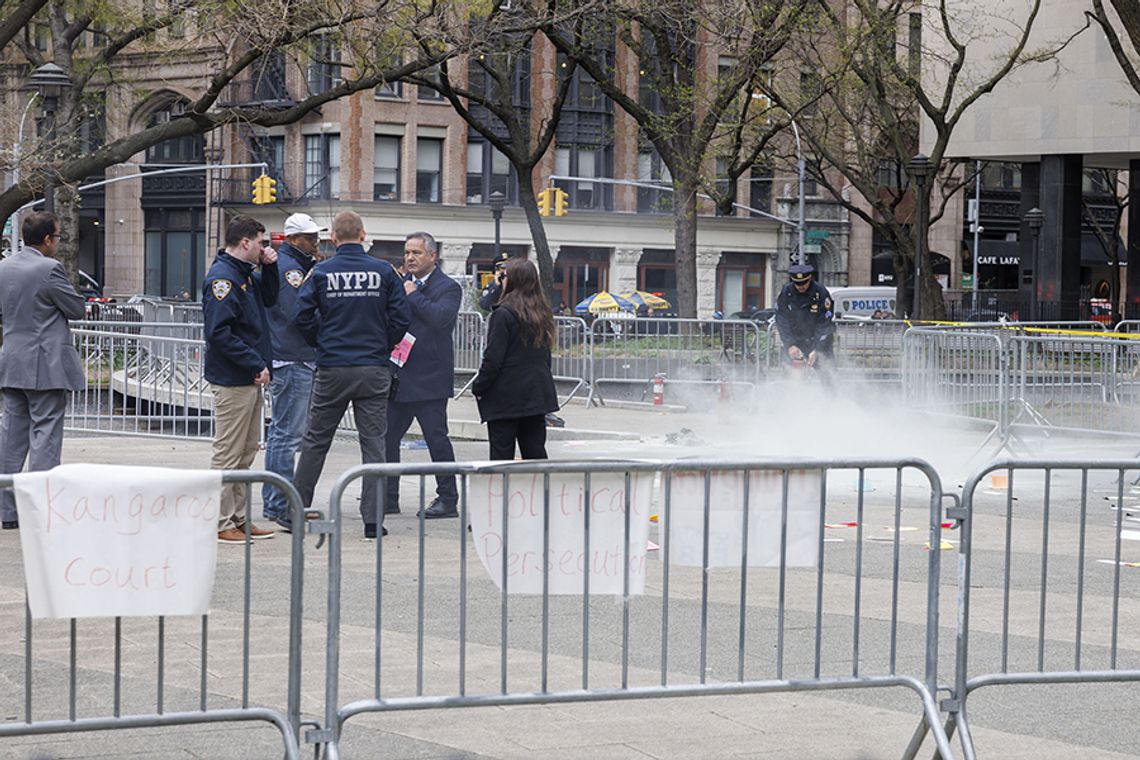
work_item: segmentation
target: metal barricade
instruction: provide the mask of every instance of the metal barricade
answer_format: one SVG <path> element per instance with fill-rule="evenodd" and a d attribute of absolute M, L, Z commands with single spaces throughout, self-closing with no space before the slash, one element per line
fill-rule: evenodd
<path fill-rule="evenodd" d="M 947 732 L 959 731 L 966 759 L 977 757 L 967 709 L 970 694 L 984 687 L 1018 684 L 1066 684 L 1140 681 L 1140 666 L 1134 655 L 1140 644 L 1133 625 L 1137 612 L 1135 583 L 1125 576 L 1138 558 L 1122 541 L 1128 527 L 1125 501 L 1139 466 L 1137 461 L 1004 460 L 989 464 L 966 480 L 961 509 L 950 513 L 961 521 L 959 557 L 956 675 L 953 697 L 942 704 L 950 713 Z M 1053 695 L 1071 714 L 1077 706 L 1071 696 Z M 1108 506 L 1097 493 L 1108 493 Z"/>
<path fill-rule="evenodd" d="M 669 462 L 516 462 L 481 465 L 447 463 L 356 466 L 342 475 L 332 490 L 330 513 L 325 726 L 305 738 L 324 747 L 327 760 L 342 757 L 345 723 L 358 714 L 403 710 L 891 687 L 911 688 L 920 698 L 919 723 L 904 756 L 915 757 L 929 731 L 945 759 L 953 758 L 937 708 L 942 488 L 937 472 L 921 460 L 693 461 Z M 348 534 L 347 489 L 362 477 L 414 477 L 421 509 L 427 504 L 426 477 L 455 473 L 459 479 L 459 517 L 447 532 L 427 534 L 422 511 L 415 536 L 376 541 L 373 568 L 353 567 L 357 592 L 361 571 L 373 574 L 374 593 L 342 595 L 342 544 Z M 660 562 L 648 560 L 647 540 L 660 543 Z M 653 534 L 648 511 L 661 516 L 661 527 Z M 907 523 L 921 525 L 916 535 L 905 533 Z M 824 539 L 833 528 L 846 538 Z"/>
<path fill-rule="evenodd" d="M 455 372 L 471 375 L 454 395 L 459 398 L 470 387 L 480 366 L 486 339 L 486 321 L 481 313 L 470 311 L 460 311 L 452 334 L 455 363 Z"/>
<path fill-rule="evenodd" d="M 908 407 L 928 412 L 949 414 L 992 422 L 997 432 L 1004 436 L 1008 428 L 1009 400 L 1011 396 L 1012 369 L 1009 357 L 998 335 L 924 328 L 909 329 L 903 336 L 902 378 L 904 402 Z"/>
<path fill-rule="evenodd" d="M 213 435 L 213 398 L 204 375 L 204 345 L 200 339 L 163 337 L 108 331 L 100 327 L 73 330 L 73 336 L 87 379 L 85 388 L 73 392 L 65 424 L 69 429 L 100 432 L 192 438 Z"/>
<path fill-rule="evenodd" d="M 203 325 L 199 323 L 165 322 L 142 322 L 103 320 L 83 320 L 70 322 L 70 326 L 74 329 L 91 331 L 114 332 L 133 335 L 143 335 L 153 337 L 166 337 L 202 341 L 204 333 Z"/>
<path fill-rule="evenodd" d="M 583 389 L 588 390 L 587 399 L 591 399 L 594 395 L 591 382 L 592 374 L 592 355 L 591 332 L 584 319 L 577 317 L 567 317 L 555 316 L 556 343 L 551 352 L 552 370 L 555 380 L 575 384 L 561 405 L 567 404 Z"/>
<path fill-rule="evenodd" d="M 0 723 L 0 737 L 8 737 L 241 721 L 270 723 L 280 731 L 287 759 L 299 760 L 304 552 L 304 532 L 298 531 L 291 536 L 288 631 L 275 630 L 266 616 L 254 618 L 251 544 L 248 519 L 241 577 L 228 578 L 227 590 L 240 589 L 240 608 L 234 609 L 216 597 L 211 613 L 200 618 L 182 617 L 33 620 L 27 605 L 22 627 L 16 615 L 7 615 L 6 637 L 12 641 L 24 639 L 24 654 L 18 668 L 3 668 L 6 682 L 21 685 L 3 689 L 4 715 L 20 717 Z M 250 471 L 223 471 L 222 483 L 270 483 L 284 492 L 296 525 L 305 523 L 299 495 L 289 482 L 274 473 Z M 287 654 L 266 668 L 250 662 L 255 624 L 257 636 L 288 642 Z M 222 632 L 213 653 L 221 660 L 240 651 L 240 667 L 233 671 L 211 666 L 210 630 Z M 137 709 L 136 689 L 146 692 L 153 710 Z M 278 584 L 256 584 L 279 599 L 283 591 Z M 153 652 L 139 641 L 157 635 L 157 664 Z M 0 489 L 12 488 L 13 476 L 0 476 Z M 153 673 L 153 690 L 145 690 L 143 673 Z M 253 676 L 254 670 L 271 673 L 275 678 Z M 247 486 L 246 513 L 251 514 L 250 490 Z M 192 652 L 191 658 L 177 658 L 177 654 Z"/>
<path fill-rule="evenodd" d="M 647 387 L 657 374 L 665 375 L 667 384 L 698 385 L 727 383 L 742 385 L 752 391 L 761 383 L 768 342 L 760 326 L 749 320 L 706 320 L 671 318 L 623 318 L 603 315 L 593 322 L 590 335 L 593 352 L 593 371 L 592 384 L 595 389 L 603 383 L 626 384 Z"/>
<path fill-rule="evenodd" d="M 1122 320 L 1116 324 L 1114 331 L 1118 333 L 1123 333 L 1127 334 L 1140 333 L 1140 320 Z"/>

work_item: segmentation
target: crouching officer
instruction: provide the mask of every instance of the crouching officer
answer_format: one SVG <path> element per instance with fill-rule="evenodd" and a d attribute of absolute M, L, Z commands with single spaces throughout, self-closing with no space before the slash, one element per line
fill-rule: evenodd
<path fill-rule="evenodd" d="M 778 295 L 775 321 L 782 342 L 792 363 L 804 362 L 810 367 L 818 367 L 827 362 L 820 362 L 821 357 L 830 360 L 833 352 L 834 327 L 832 299 L 827 289 L 813 280 L 814 269 L 810 265 L 799 264 L 789 267 L 790 281 Z"/>

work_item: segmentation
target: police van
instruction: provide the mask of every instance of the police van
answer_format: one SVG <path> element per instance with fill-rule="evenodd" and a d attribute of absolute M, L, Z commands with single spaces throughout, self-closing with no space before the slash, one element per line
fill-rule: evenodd
<path fill-rule="evenodd" d="M 900 317 L 896 308 L 896 289 L 892 287 L 872 287 L 839 287 L 829 289 L 833 300 L 835 317 L 841 317 L 896 319 Z"/>

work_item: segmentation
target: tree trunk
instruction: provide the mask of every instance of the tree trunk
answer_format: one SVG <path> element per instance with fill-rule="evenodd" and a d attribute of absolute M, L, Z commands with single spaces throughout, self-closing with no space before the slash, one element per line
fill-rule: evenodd
<path fill-rule="evenodd" d="M 524 212 L 534 245 L 541 285 L 553 310 L 557 306 L 553 291 L 553 270 L 554 266 L 541 214 L 539 212 L 536 195 L 531 172 L 520 168 L 518 172 L 519 178 L 519 191 L 520 203 Z"/>
<path fill-rule="evenodd" d="M 78 274 L 79 223 L 81 198 L 74 185 L 60 185 L 55 188 L 55 212 L 59 220 L 59 236 L 55 257 L 63 263 L 69 279 L 78 288 L 80 284 Z"/>
<path fill-rule="evenodd" d="M 674 304 L 681 318 L 697 318 L 697 271 L 696 248 L 697 224 L 697 193 L 695 182 L 679 181 L 674 184 L 673 208 L 675 247 L 674 257 L 678 304 Z"/>

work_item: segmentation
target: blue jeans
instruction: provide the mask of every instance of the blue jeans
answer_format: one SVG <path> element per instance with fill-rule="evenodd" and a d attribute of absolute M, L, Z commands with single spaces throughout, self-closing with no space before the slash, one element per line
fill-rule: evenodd
<path fill-rule="evenodd" d="M 266 470 L 280 475 L 292 483 L 294 475 L 294 459 L 307 425 L 309 408 L 314 376 L 314 372 L 303 364 L 297 363 L 273 369 L 269 390 L 272 401 L 272 418 L 267 434 L 265 461 Z M 284 495 L 275 487 L 265 485 L 262 490 L 263 514 L 266 519 L 273 520 L 288 515 L 288 507 Z"/>

